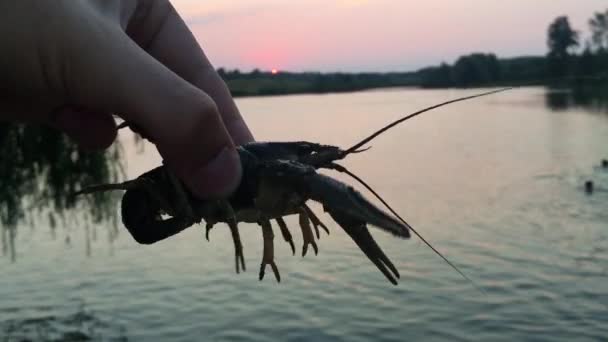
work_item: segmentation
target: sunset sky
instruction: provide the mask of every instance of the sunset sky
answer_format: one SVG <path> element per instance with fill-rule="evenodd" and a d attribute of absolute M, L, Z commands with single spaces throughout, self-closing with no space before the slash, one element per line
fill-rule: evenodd
<path fill-rule="evenodd" d="M 558 15 L 568 15 L 572 25 L 587 37 L 587 23 L 593 12 L 608 9 L 606 0 L 408 0 L 256 0 L 238 1 L 212 0 L 174 0 L 173 4 L 184 18 L 209 57 L 216 67 L 237 68 L 248 71 L 253 68 L 301 71 L 408 71 L 444 61 L 451 62 L 460 55 L 472 52 L 493 52 L 502 57 L 519 55 L 544 54 L 546 50 L 546 30 L 549 23 Z"/>

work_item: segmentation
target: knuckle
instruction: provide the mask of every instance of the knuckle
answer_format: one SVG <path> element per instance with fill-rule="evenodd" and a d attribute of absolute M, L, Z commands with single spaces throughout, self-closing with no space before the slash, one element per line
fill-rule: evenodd
<path fill-rule="evenodd" d="M 191 136 L 199 136 L 202 134 L 210 134 L 221 129 L 223 124 L 219 112 L 218 108 L 214 101 L 207 95 L 199 93 L 199 96 L 191 96 L 192 102 L 187 111 L 187 120 L 181 124 L 184 124 L 183 131 L 191 133 Z"/>
<path fill-rule="evenodd" d="M 154 110 L 159 113 L 155 116 L 154 131 L 164 143 L 174 143 L 179 144 L 194 140 L 200 141 L 209 130 L 217 128 L 221 122 L 217 107 L 213 101 L 199 91 L 192 91 L 192 89 L 186 89 L 186 91 L 173 90 L 175 94 L 166 102 L 172 104 L 172 107 L 162 108 L 162 110 Z"/>
<path fill-rule="evenodd" d="M 218 108 L 216 104 L 208 95 L 202 94 L 204 96 L 198 96 L 195 105 L 197 107 L 197 111 L 199 112 L 201 117 L 206 119 L 210 119 L 214 117 L 218 117 L 219 113 Z"/>

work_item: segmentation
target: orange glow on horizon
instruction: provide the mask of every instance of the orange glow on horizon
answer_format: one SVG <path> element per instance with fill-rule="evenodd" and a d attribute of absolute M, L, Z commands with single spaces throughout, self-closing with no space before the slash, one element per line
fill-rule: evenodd
<path fill-rule="evenodd" d="M 279 72 L 278 71 L 276 68 L 273 68 L 271 71 L 272 74 L 275 75 Z"/>

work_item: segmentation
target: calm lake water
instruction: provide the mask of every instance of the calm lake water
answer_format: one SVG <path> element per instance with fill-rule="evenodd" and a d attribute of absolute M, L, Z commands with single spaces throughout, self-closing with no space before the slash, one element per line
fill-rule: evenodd
<path fill-rule="evenodd" d="M 248 271 L 239 275 L 234 273 L 233 248 L 228 228 L 217 226 L 211 233 L 211 242 L 205 242 L 203 227 L 194 227 L 173 238 L 149 247 L 137 245 L 124 230 L 113 243 L 108 243 L 109 227 L 90 227 L 87 245 L 83 226 L 58 227 L 54 234 L 45 222 L 18 228 L 17 263 L 0 257 L 0 341 L 81 338 L 100 340 L 160 341 L 228 340 L 233 341 L 369 341 L 435 340 L 536 341 L 595 341 L 608 339 L 608 170 L 600 169 L 601 158 L 608 159 L 608 114 L 582 108 L 549 109 L 543 88 L 526 88 L 441 108 L 407 122 L 374 140 L 370 151 L 350 157 L 344 164 L 375 187 L 411 224 L 487 292 L 483 294 L 476 290 L 415 237 L 410 240 L 397 240 L 375 229 L 371 232 L 402 274 L 399 286 L 392 286 L 326 214 L 320 216 L 331 228 L 331 236 L 321 236 L 319 256 L 300 257 L 301 237 L 295 219 L 288 218 L 298 249 L 294 257 L 276 230 L 276 258 L 283 280 L 278 285 L 270 274 L 260 283 L 257 279 L 262 247 L 261 230 L 255 225 L 241 225 Z M 327 95 L 307 95 L 238 99 L 238 103 L 258 140 L 307 140 L 346 147 L 403 114 L 438 102 L 476 92 L 472 90 L 424 90 L 402 89 Z M 159 164 L 157 153 L 149 146 L 140 154 L 130 145 L 131 137 L 124 135 L 128 172 L 131 177 Z M 587 196 L 582 185 L 588 179 L 595 180 L 597 192 Z"/>

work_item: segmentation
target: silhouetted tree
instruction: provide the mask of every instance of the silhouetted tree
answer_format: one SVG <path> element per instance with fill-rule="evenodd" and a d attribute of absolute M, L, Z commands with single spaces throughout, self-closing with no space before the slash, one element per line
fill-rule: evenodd
<path fill-rule="evenodd" d="M 493 54 L 474 53 L 469 55 L 463 56 L 458 59 L 452 68 L 452 77 L 453 83 L 457 86 L 465 86 L 488 85 L 496 83 L 500 80 L 500 65 L 496 56 Z"/>
<path fill-rule="evenodd" d="M 549 49 L 549 56 L 556 58 L 565 58 L 569 56 L 571 48 L 579 46 L 579 33 L 571 27 L 567 16 L 560 16 L 551 23 L 548 29 L 548 37 L 547 42 Z"/>
<path fill-rule="evenodd" d="M 419 70 L 418 73 L 421 79 L 421 85 L 424 87 L 434 88 L 443 87 L 449 87 L 453 86 L 452 74 L 452 70 L 451 66 L 446 63 L 442 63 L 437 67 L 429 67 Z"/>
<path fill-rule="evenodd" d="M 501 66 L 501 80 L 506 84 L 510 84 L 514 85 L 523 83 L 528 84 L 535 81 L 541 82 L 547 78 L 546 57 L 542 56 L 527 56 L 525 57 L 518 57 L 506 59 L 500 59 L 499 62 Z"/>
<path fill-rule="evenodd" d="M 225 78 L 226 76 L 226 69 L 222 67 L 221 67 L 217 69 L 217 72 L 220 77 Z"/>
<path fill-rule="evenodd" d="M 578 57 L 576 65 L 576 76 L 592 76 L 596 71 L 596 63 L 595 57 L 591 50 L 590 46 L 586 46 L 582 54 Z"/>
<path fill-rule="evenodd" d="M 549 50 L 547 57 L 548 66 L 550 75 L 556 78 L 562 78 L 571 73 L 570 67 L 572 63 L 570 52 L 573 48 L 579 46 L 579 33 L 570 26 L 568 18 L 565 16 L 560 16 L 553 21 L 549 26 L 547 34 L 547 42 Z"/>
<path fill-rule="evenodd" d="M 598 12 L 594 13 L 594 16 L 589 20 L 589 24 L 591 32 L 591 41 L 592 45 L 597 51 L 601 52 L 605 52 L 608 48 L 608 8 L 604 13 Z"/>

